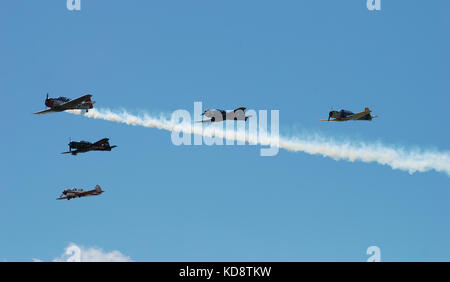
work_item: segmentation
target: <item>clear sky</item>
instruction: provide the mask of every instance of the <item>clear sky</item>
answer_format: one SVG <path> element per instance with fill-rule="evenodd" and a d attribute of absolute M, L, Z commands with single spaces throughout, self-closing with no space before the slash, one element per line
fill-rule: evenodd
<path fill-rule="evenodd" d="M 0 163 L 0 260 L 16 261 L 49 260 L 59 256 L 69 243 L 118 251 L 138 261 L 366 261 L 366 248 L 373 245 L 380 247 L 383 261 L 450 260 L 450 183 L 448 174 L 433 171 L 411 174 L 374 163 L 350 162 L 281 150 L 276 157 L 260 157 L 258 146 L 173 146 L 168 131 L 130 126 L 61 113 L 39 116 L 31 114 L 44 108 L 45 95 L 75 97 L 91 92 L 98 108 L 125 109 L 132 112 L 170 113 L 177 109 L 193 110 L 193 102 L 202 101 L 204 107 L 230 109 L 245 106 L 251 109 L 280 110 L 280 134 L 318 134 L 338 140 L 358 140 L 370 143 L 380 142 L 395 146 L 448 152 L 450 134 L 448 120 L 450 101 L 450 38 L 449 1 L 382 1 L 382 11 L 368 11 L 365 1 L 261 0 L 81 1 L 81 11 L 67 11 L 65 1 L 15 1 L 3 1 L 0 10 L 0 92 L 2 97 Z M 94 141 L 109 136 L 112 145 L 119 145 L 111 152 L 95 152 L 73 156 L 59 154 L 67 149 L 69 139 Z M 370 107 L 379 118 L 371 122 L 321 123 L 318 119 L 327 118 L 330 108 L 358 111 Z M 98 197 L 61 201 L 54 200 L 66 188 L 92 188 L 99 183 L 106 192 Z"/>

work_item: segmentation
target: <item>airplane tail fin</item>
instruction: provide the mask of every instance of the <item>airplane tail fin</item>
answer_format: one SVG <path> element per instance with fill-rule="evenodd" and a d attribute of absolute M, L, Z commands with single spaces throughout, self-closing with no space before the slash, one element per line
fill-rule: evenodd
<path fill-rule="evenodd" d="M 365 109 L 365 112 L 371 112 L 371 111 L 367 106 Z"/>
<path fill-rule="evenodd" d="M 103 192 L 103 191 L 100 186 L 101 185 L 96 185 L 95 190 L 98 192 Z"/>

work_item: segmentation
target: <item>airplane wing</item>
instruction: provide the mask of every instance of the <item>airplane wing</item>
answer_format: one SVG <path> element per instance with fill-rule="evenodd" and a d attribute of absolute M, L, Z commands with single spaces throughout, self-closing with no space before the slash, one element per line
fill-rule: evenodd
<path fill-rule="evenodd" d="M 57 107 L 63 110 L 64 110 L 72 108 L 89 99 L 93 96 L 89 94 L 86 95 L 82 96 L 78 98 L 71 100 L 65 103 L 60 105 L 61 106 Z"/>
<path fill-rule="evenodd" d="M 78 150 L 74 150 L 72 151 L 63 152 L 60 154 L 71 154 L 76 155 L 80 152 Z"/>
<path fill-rule="evenodd" d="M 355 114 L 351 116 L 348 117 L 349 120 L 357 120 L 363 117 L 368 114 L 370 114 L 371 111 L 367 108 L 366 109 L 366 110 Z"/>
<path fill-rule="evenodd" d="M 99 146 L 103 144 L 108 142 L 109 140 L 109 138 L 106 138 L 102 139 L 98 141 L 91 145 L 95 146 Z"/>
<path fill-rule="evenodd" d="M 79 198 L 84 197 L 95 196 L 100 195 L 96 193 L 98 192 L 94 190 L 88 190 L 90 191 L 85 191 L 78 193 L 77 197 Z"/>
<path fill-rule="evenodd" d="M 58 112 L 52 109 L 46 109 L 48 110 L 44 110 L 39 112 L 33 113 L 36 114 L 46 114 L 56 112 Z"/>
<path fill-rule="evenodd" d="M 79 197 L 92 196 L 92 190 L 88 190 L 90 191 L 84 191 L 77 193 L 78 198 Z"/>
<path fill-rule="evenodd" d="M 57 200 L 61 200 L 68 199 L 68 198 L 66 195 L 65 197 L 61 197 L 57 198 Z"/>
<path fill-rule="evenodd" d="M 329 119 L 320 119 L 320 121 L 339 121 L 334 119 L 327 120 Z"/>

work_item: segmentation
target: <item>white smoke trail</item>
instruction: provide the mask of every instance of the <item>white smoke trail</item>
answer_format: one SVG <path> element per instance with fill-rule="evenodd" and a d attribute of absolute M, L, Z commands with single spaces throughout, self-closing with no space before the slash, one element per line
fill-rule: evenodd
<path fill-rule="evenodd" d="M 346 142 L 339 142 L 318 137 L 301 139 L 302 138 L 288 138 L 279 136 L 279 147 L 289 151 L 307 153 L 313 155 L 321 155 L 325 157 L 329 157 L 335 160 L 360 161 L 368 163 L 373 162 L 389 166 L 393 169 L 408 171 L 409 173 L 422 172 L 433 170 L 445 173 L 450 176 L 450 152 L 443 152 L 412 150 L 391 147 L 381 144 L 352 143 Z M 183 132 L 189 134 L 196 134 L 208 137 L 215 137 L 262 145 L 276 144 L 276 142 L 269 137 L 259 138 L 254 134 L 250 134 L 243 132 L 222 130 L 212 127 L 205 128 L 193 126 L 187 123 L 181 124 L 172 121 L 163 117 L 156 118 L 145 114 L 141 116 L 132 115 L 125 111 L 118 113 L 108 109 L 104 110 L 91 109 L 88 113 L 82 115 L 90 118 L 99 119 L 131 125 L 148 127 L 171 131 Z M 67 111 L 74 114 L 83 114 L 78 110 Z"/>

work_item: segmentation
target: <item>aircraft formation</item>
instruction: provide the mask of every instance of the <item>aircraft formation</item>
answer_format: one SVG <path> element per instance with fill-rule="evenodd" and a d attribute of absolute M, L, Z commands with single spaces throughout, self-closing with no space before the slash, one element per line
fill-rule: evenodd
<path fill-rule="evenodd" d="M 68 110 L 85 110 L 86 114 L 92 108 L 95 102 L 91 100 L 92 94 L 87 94 L 75 99 L 70 99 L 66 97 L 49 98 L 48 92 L 44 104 L 50 109 L 42 110 L 34 114 L 45 114 L 58 112 L 62 112 Z M 237 120 L 244 121 L 253 116 L 245 114 L 246 107 L 241 107 L 231 111 L 227 111 L 219 109 L 206 109 L 201 115 L 210 119 L 203 119 L 197 122 L 206 123 L 219 122 L 227 120 Z M 93 143 L 86 141 L 69 141 L 69 151 L 60 154 L 71 154 L 75 156 L 80 153 L 85 153 L 91 151 L 111 151 L 116 145 L 110 146 L 108 137 Z M 365 110 L 357 113 L 342 109 L 339 111 L 330 110 L 328 119 L 320 119 L 320 121 L 332 121 L 341 122 L 353 120 L 356 121 L 370 121 L 378 116 L 372 116 L 370 109 L 366 107 Z M 69 189 L 65 189 L 57 200 L 77 198 L 100 195 L 104 192 L 98 184 L 94 189 L 85 191 L 77 188 Z"/>
<path fill-rule="evenodd" d="M 91 100 L 92 95 L 88 94 L 72 100 L 66 97 L 49 98 L 47 93 L 44 103 L 49 109 L 34 113 L 37 114 L 45 114 L 57 112 L 62 112 L 68 110 L 85 110 L 85 112 L 93 108 L 94 101 Z M 64 154 L 71 154 L 75 156 L 79 153 L 85 153 L 91 151 L 109 151 L 118 146 L 110 146 L 108 138 L 104 138 L 94 143 L 86 141 L 69 141 L 69 151 L 61 153 Z M 84 191 L 83 189 L 74 188 L 72 189 L 65 189 L 57 200 L 77 198 L 100 195 L 104 192 L 98 184 L 93 190 Z"/>

